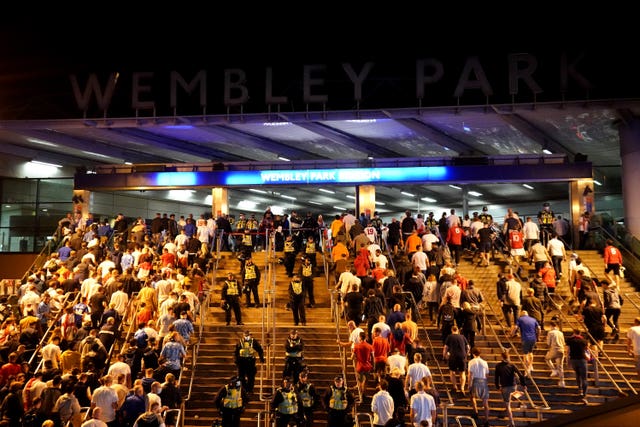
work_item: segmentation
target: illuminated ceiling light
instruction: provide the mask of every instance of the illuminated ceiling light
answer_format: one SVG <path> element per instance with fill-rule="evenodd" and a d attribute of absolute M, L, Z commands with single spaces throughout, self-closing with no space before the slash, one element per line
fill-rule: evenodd
<path fill-rule="evenodd" d="M 11 205 L 6 205 L 3 207 L 7 208 L 11 208 Z"/>
<path fill-rule="evenodd" d="M 213 202 L 213 196 L 210 194 L 205 197 L 204 202 L 205 205 L 211 205 Z"/>
<path fill-rule="evenodd" d="M 336 206 L 331 206 L 334 208 L 340 210 L 345 210 L 347 209 L 342 207 Z"/>
<path fill-rule="evenodd" d="M 462 188 L 456 185 L 450 184 L 449 187 L 459 190 L 463 189 Z"/>
<path fill-rule="evenodd" d="M 373 156 L 369 155 L 367 157 L 368 160 L 372 160 L 375 158 Z"/>
<path fill-rule="evenodd" d="M 549 155 L 553 153 L 549 150 L 545 148 L 545 149 L 542 150 L 543 153 Z"/>
<path fill-rule="evenodd" d="M 172 200 L 176 200 L 183 201 L 190 200 L 192 196 L 195 191 L 193 190 L 169 190 L 168 193 L 168 198 Z"/>
<path fill-rule="evenodd" d="M 421 198 L 421 200 L 426 202 L 435 203 L 437 202 L 437 200 L 429 197 L 425 197 Z"/>
<path fill-rule="evenodd" d="M 254 201 L 247 200 L 243 200 L 239 202 L 238 201 L 237 207 L 240 209 L 255 209 L 258 203 Z"/>
<path fill-rule="evenodd" d="M 287 161 L 287 162 L 291 161 L 291 160 L 287 158 L 282 156 L 278 156 L 278 159 L 283 161 Z"/>
<path fill-rule="evenodd" d="M 595 185 L 602 186 L 602 183 L 601 182 L 597 180 L 593 180 L 593 182 Z"/>
<path fill-rule="evenodd" d="M 266 194 L 267 192 L 262 190 L 256 189 L 249 189 L 249 191 L 262 194 Z"/>
<path fill-rule="evenodd" d="M 293 123 L 287 122 L 265 122 L 264 121 L 263 126 L 273 127 L 282 126 L 288 126 L 292 124 Z"/>
<path fill-rule="evenodd" d="M 63 166 L 61 165 L 50 163 L 34 160 L 33 160 L 28 163 L 35 165 L 58 168 L 62 168 Z"/>
<path fill-rule="evenodd" d="M 53 143 L 35 138 L 27 138 L 27 141 L 37 144 L 46 146 L 57 147 L 60 145 Z"/>
<path fill-rule="evenodd" d="M 346 120 L 346 122 L 351 123 L 376 123 L 377 120 L 375 119 L 355 119 L 353 120 Z"/>
<path fill-rule="evenodd" d="M 533 190 L 534 188 L 534 187 L 528 184 L 522 184 L 522 186 L 528 189 Z"/>
<path fill-rule="evenodd" d="M 165 125 L 164 128 L 167 129 L 185 130 L 189 130 L 194 128 L 194 126 L 192 125 L 187 125 L 181 124 L 183 125 Z"/>
<path fill-rule="evenodd" d="M 405 195 L 409 197 L 415 197 L 415 195 L 414 194 L 402 191 L 401 190 L 401 194 Z"/>
<path fill-rule="evenodd" d="M 377 201 L 375 201 L 375 205 L 379 205 L 382 206 L 386 205 L 386 203 Z"/>
<path fill-rule="evenodd" d="M 355 200 L 356 198 L 355 196 L 351 195 L 346 195 L 347 198 Z"/>
<path fill-rule="evenodd" d="M 284 209 L 282 206 L 276 205 L 271 205 L 271 212 L 275 215 L 283 215 L 284 213 Z"/>
<path fill-rule="evenodd" d="M 471 132 L 471 128 L 463 122 L 462 127 L 462 129 L 466 132 Z"/>
<path fill-rule="evenodd" d="M 320 206 L 324 204 L 318 202 L 312 201 L 311 200 L 307 202 L 311 203 L 309 204 L 320 205 Z"/>
<path fill-rule="evenodd" d="M 124 164 L 127 165 L 132 165 L 132 163 L 127 161 L 125 161 Z"/>
<path fill-rule="evenodd" d="M 82 152 L 86 154 L 102 158 L 111 158 L 111 156 L 106 155 L 98 153 L 87 151 L 83 150 Z"/>
<path fill-rule="evenodd" d="M 330 190 L 322 188 L 319 188 L 318 191 L 319 191 L 330 194 L 335 194 L 335 191 Z"/>
<path fill-rule="evenodd" d="M 296 200 L 296 197 L 285 195 L 284 194 L 280 196 L 283 198 L 285 198 L 291 200 Z"/>
<path fill-rule="evenodd" d="M 469 191 L 468 194 L 473 196 L 478 197 L 482 196 L 482 193 L 481 193 L 474 191 Z"/>

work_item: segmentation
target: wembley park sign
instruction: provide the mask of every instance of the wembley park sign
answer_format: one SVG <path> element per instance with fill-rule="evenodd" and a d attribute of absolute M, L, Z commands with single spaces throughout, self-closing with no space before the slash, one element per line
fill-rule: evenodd
<path fill-rule="evenodd" d="M 194 109 L 199 113 L 248 106 L 265 111 L 274 107 L 286 109 L 295 104 L 300 111 L 301 106 L 320 105 L 332 108 L 337 105 L 385 107 L 381 104 L 401 100 L 411 106 L 417 104 L 447 104 L 477 103 L 478 98 L 488 103 L 506 99 L 527 98 L 526 102 L 534 101 L 542 94 L 559 99 L 572 92 L 582 97 L 595 86 L 588 76 L 589 68 L 582 65 L 583 55 L 560 54 L 542 61 L 535 55 L 526 53 L 504 55 L 500 61 L 478 56 L 470 56 L 450 61 L 430 57 L 393 64 L 370 62 L 354 63 L 291 65 L 284 67 L 202 69 L 186 73 L 173 70 L 131 72 L 127 74 L 107 71 L 85 75 L 71 74 L 69 79 L 74 99 L 78 109 L 84 112 L 97 110 L 117 115 L 125 108 L 137 111 L 167 111 L 171 114 L 190 114 Z M 120 100 L 118 108 L 114 108 L 116 98 Z"/>

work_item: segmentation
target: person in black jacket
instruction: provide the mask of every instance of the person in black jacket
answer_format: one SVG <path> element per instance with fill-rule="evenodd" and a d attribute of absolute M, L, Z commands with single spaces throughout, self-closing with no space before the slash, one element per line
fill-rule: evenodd
<path fill-rule="evenodd" d="M 235 361 L 238 368 L 238 375 L 242 381 L 243 387 L 247 392 L 251 393 L 253 392 L 255 377 L 257 371 L 256 366 L 256 359 L 258 356 L 262 364 L 264 361 L 264 353 L 262 348 L 258 341 L 251 336 L 251 332 L 247 330 L 244 334 L 244 336 L 236 346 L 235 353 Z"/>
<path fill-rule="evenodd" d="M 495 368 L 495 387 L 500 390 L 503 400 L 506 405 L 506 410 L 511 427 L 514 423 L 513 416 L 510 404 L 512 398 L 517 398 L 517 385 L 520 384 L 524 390 L 526 388 L 525 377 L 521 371 L 511 362 L 507 351 L 502 351 L 502 361 L 497 364 Z"/>

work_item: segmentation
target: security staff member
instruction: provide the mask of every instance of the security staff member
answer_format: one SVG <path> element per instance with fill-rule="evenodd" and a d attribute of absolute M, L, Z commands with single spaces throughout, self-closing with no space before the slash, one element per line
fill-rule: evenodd
<path fill-rule="evenodd" d="M 294 275 L 290 283 L 289 288 L 289 295 L 290 307 L 292 311 L 293 315 L 294 323 L 297 327 L 301 321 L 302 325 L 306 325 L 306 316 L 304 304 L 304 294 L 303 283 L 298 275 Z"/>
<path fill-rule="evenodd" d="M 291 420 L 296 420 L 299 412 L 299 400 L 296 392 L 292 385 L 289 376 L 282 379 L 282 386 L 277 389 L 271 402 L 271 408 L 275 413 L 277 427 L 288 427 Z"/>
<path fill-rule="evenodd" d="M 541 242 L 545 248 L 550 237 L 548 236 L 553 232 L 553 227 L 554 213 L 550 208 L 550 204 L 546 201 L 543 205 L 543 210 L 539 211 L 538 216 L 537 216 L 540 229 L 541 233 Z"/>
<path fill-rule="evenodd" d="M 309 300 L 308 305 L 309 308 L 313 308 L 315 304 L 314 289 L 313 290 L 314 284 L 313 280 L 314 274 L 314 269 L 313 265 L 309 259 L 305 257 L 302 262 L 300 269 L 299 275 L 302 280 L 303 288 Z"/>
<path fill-rule="evenodd" d="M 245 227 L 244 232 L 242 236 L 241 247 L 241 251 L 244 258 L 250 258 L 253 251 L 253 239 L 249 229 Z"/>
<path fill-rule="evenodd" d="M 352 395 L 344 385 L 344 379 L 342 375 L 339 375 L 334 378 L 334 384 L 332 384 L 325 394 L 323 402 L 325 408 L 328 412 L 328 425 L 334 427 L 343 427 L 350 426 L 353 424 L 347 422 L 347 417 L 354 402 L 354 399 Z"/>
<path fill-rule="evenodd" d="M 284 244 L 284 261 L 283 263 L 285 267 L 288 277 L 293 277 L 293 271 L 295 266 L 296 254 L 297 250 L 296 249 L 295 242 L 291 235 L 287 235 Z"/>
<path fill-rule="evenodd" d="M 225 311 L 225 318 L 227 327 L 230 323 L 231 319 L 231 310 L 233 310 L 237 325 L 243 325 L 241 317 L 240 300 L 240 292 L 239 285 L 233 273 L 229 272 L 227 278 L 224 283 L 222 288 L 221 299 L 222 306 Z"/>
<path fill-rule="evenodd" d="M 238 368 L 238 376 L 239 376 L 243 386 L 249 393 L 253 392 L 257 369 L 256 368 L 256 356 L 260 358 L 261 363 L 264 363 L 264 353 L 262 348 L 258 341 L 251 336 L 251 332 L 246 330 L 243 337 L 236 346 L 235 353 L 235 362 Z"/>
<path fill-rule="evenodd" d="M 303 360 L 304 341 L 300 338 L 296 329 L 292 329 L 285 343 L 285 364 L 284 366 L 283 377 L 297 378 L 299 374 L 304 368 L 302 360 Z"/>
<path fill-rule="evenodd" d="M 313 427 L 314 418 L 313 413 L 319 401 L 320 400 L 314 385 L 308 381 L 308 374 L 306 370 L 303 370 L 299 376 L 299 381 L 295 387 L 300 401 L 300 414 L 299 418 L 301 427 Z"/>
<path fill-rule="evenodd" d="M 241 380 L 237 377 L 232 377 L 229 383 L 221 388 L 217 394 L 214 402 L 216 406 L 220 411 L 222 416 L 222 425 L 232 427 L 240 427 L 240 418 L 248 399 L 245 389 L 242 386 Z"/>
<path fill-rule="evenodd" d="M 260 271 L 258 267 L 254 264 L 251 258 L 247 258 L 245 263 L 242 276 L 243 278 L 243 291 L 246 296 L 246 301 L 247 307 L 252 307 L 260 305 L 260 301 L 258 291 L 258 287 L 260 280 Z M 253 294 L 255 304 L 251 304 L 251 294 Z"/>
<path fill-rule="evenodd" d="M 316 252 L 317 252 L 316 243 L 313 236 L 309 236 L 305 244 L 304 250 L 305 254 L 304 253 L 305 258 L 309 259 L 313 267 L 312 272 L 316 273 L 315 272 L 317 263 L 317 259 Z"/>

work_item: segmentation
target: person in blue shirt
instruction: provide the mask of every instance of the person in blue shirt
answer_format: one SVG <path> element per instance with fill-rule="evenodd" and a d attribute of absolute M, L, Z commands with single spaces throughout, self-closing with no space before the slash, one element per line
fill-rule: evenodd
<path fill-rule="evenodd" d="M 519 329 L 520 332 L 522 344 L 522 350 L 524 355 L 525 375 L 530 375 L 533 370 L 533 350 L 540 335 L 541 329 L 540 325 L 536 319 L 528 315 L 527 311 L 523 310 L 520 316 L 513 327 L 512 334 L 514 337 Z"/>

